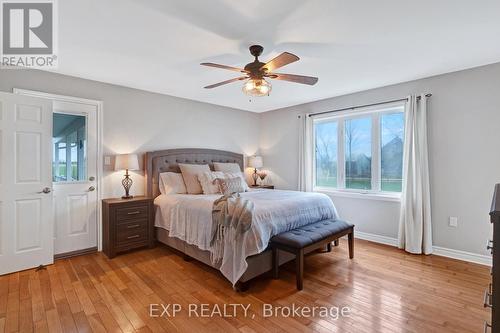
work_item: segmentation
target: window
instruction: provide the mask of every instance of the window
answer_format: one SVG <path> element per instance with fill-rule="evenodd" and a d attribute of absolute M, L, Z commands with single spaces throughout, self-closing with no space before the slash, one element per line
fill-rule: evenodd
<path fill-rule="evenodd" d="M 404 126 L 404 113 L 401 112 L 394 113 L 382 114 L 380 118 L 380 126 L 381 130 L 380 143 L 380 158 L 381 164 L 380 168 L 381 174 L 381 191 L 401 192 L 402 188 L 402 177 Z"/>
<path fill-rule="evenodd" d="M 53 145 L 54 149 L 53 154 L 53 182 L 58 182 L 81 181 L 86 179 L 86 116 L 72 115 L 58 113 L 54 113 L 53 120 Z"/>
<path fill-rule="evenodd" d="M 371 183 L 372 179 L 371 174 L 372 154 L 371 121 L 371 117 L 362 117 L 364 118 L 352 119 L 346 119 L 344 123 L 345 160 L 345 187 L 349 189 L 358 189 L 369 190 L 372 188 Z"/>
<path fill-rule="evenodd" d="M 337 156 L 338 152 L 337 148 L 338 142 L 338 131 L 337 122 L 330 122 L 320 123 L 315 127 L 316 133 L 316 185 L 323 187 L 337 187 L 337 162 L 338 158 Z"/>
<path fill-rule="evenodd" d="M 402 175 L 404 128 L 404 104 L 355 111 L 322 118 L 314 119 L 314 188 L 325 188 L 359 192 L 401 192 L 402 186 Z"/>

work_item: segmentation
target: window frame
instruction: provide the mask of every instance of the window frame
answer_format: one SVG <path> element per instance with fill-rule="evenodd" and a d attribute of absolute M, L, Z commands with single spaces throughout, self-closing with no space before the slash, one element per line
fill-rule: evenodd
<path fill-rule="evenodd" d="M 404 120 L 406 120 L 406 102 L 395 102 L 381 105 L 353 109 L 319 116 L 312 119 L 312 163 L 312 187 L 313 191 L 320 192 L 334 193 L 340 196 L 351 197 L 357 197 L 379 199 L 386 199 L 390 201 L 399 201 L 402 192 L 381 191 L 381 146 L 381 116 L 385 114 L 394 114 L 396 109 L 402 109 Z M 370 190 L 352 189 L 345 187 L 346 168 L 345 163 L 345 120 L 364 118 L 371 117 L 371 188 Z M 323 122 L 332 122 L 337 121 L 337 187 L 316 186 L 316 124 Z"/>

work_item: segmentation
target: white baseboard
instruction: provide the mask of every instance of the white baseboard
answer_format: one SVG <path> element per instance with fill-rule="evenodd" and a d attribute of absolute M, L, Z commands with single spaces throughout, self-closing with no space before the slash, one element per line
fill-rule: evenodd
<path fill-rule="evenodd" d="M 484 265 L 492 266 L 492 258 L 491 256 L 452 249 L 437 246 L 433 246 L 433 255 L 441 256 L 460 260 Z M 355 238 L 371 241 L 377 243 L 398 247 L 398 242 L 396 238 L 387 237 L 363 232 L 355 231 Z"/>
<path fill-rule="evenodd" d="M 433 254 L 440 256 L 452 258 L 479 264 L 490 266 L 492 266 L 492 257 L 487 255 L 478 254 L 464 251 L 446 248 L 435 246 L 433 246 Z"/>
<path fill-rule="evenodd" d="M 392 246 L 397 247 L 398 243 L 397 239 L 389 237 L 373 234 L 362 232 L 355 230 L 354 234 L 356 239 L 357 238 L 370 241 L 377 243 L 388 245 Z"/>

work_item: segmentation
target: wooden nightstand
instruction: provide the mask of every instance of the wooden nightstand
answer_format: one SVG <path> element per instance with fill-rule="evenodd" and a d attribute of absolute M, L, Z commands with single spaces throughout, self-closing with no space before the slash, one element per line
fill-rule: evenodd
<path fill-rule="evenodd" d="M 154 232 L 153 199 L 148 197 L 139 196 L 131 199 L 106 199 L 102 200 L 103 217 L 103 252 L 110 258 L 115 257 L 117 253 L 147 246 L 151 248 L 155 245 Z"/>
<path fill-rule="evenodd" d="M 251 185 L 250 188 L 254 188 L 269 189 L 274 189 L 274 185 Z"/>

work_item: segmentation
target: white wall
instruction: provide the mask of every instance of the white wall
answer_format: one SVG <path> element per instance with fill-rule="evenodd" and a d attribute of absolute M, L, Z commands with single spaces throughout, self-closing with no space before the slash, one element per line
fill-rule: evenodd
<path fill-rule="evenodd" d="M 406 97 L 411 93 L 429 92 L 433 94 L 429 103 L 428 128 L 429 140 L 433 230 L 434 245 L 442 247 L 486 255 L 485 244 L 491 232 L 488 214 L 494 184 L 500 181 L 500 63 L 371 90 L 278 110 L 261 114 L 261 153 L 264 157 L 264 164 L 272 173 L 273 179 L 278 188 L 296 189 L 298 174 L 298 125 L 297 114 L 323 111 Z M 397 237 L 399 211 L 399 203 L 340 197 L 333 197 L 341 216 L 355 223 L 359 231 L 390 237 Z M 459 220 L 458 228 L 448 227 L 448 216 L 457 216 Z"/>
<path fill-rule="evenodd" d="M 0 70 L 0 91 L 11 92 L 13 88 L 20 88 L 104 101 L 103 140 L 105 156 L 120 153 L 142 153 L 148 151 L 172 148 L 209 148 L 225 150 L 251 155 L 257 151 L 259 134 L 259 114 L 232 109 L 144 91 L 46 72 L 30 70 Z M 122 172 L 105 170 L 103 197 L 114 197 L 123 195 L 123 189 L 121 185 Z M 131 194 L 144 194 L 144 183 L 143 170 L 133 176 L 134 183 Z"/>

